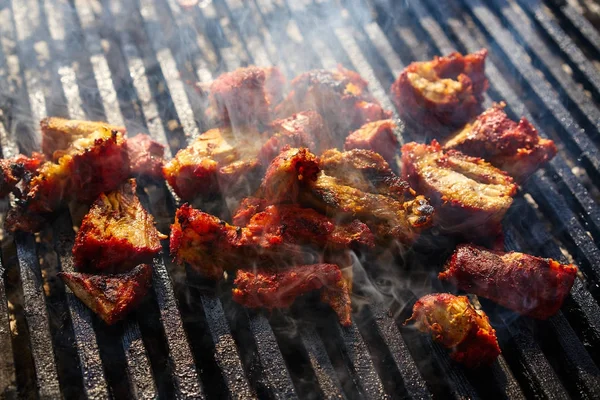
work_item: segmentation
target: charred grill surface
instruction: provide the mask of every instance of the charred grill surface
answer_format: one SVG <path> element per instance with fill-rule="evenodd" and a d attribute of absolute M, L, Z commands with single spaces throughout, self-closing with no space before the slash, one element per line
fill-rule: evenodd
<path fill-rule="evenodd" d="M 488 48 L 485 72 L 490 84 L 485 98 L 478 95 L 482 80 L 470 74 L 476 90 L 458 99 L 469 106 L 454 132 L 472 117 L 471 109 L 506 100 L 505 114 L 514 122 L 524 116 L 541 138 L 554 140 L 559 151 L 554 159 L 526 180 L 507 215 L 504 228 L 507 248 L 579 265 L 583 280 L 577 277 L 558 314 L 544 322 L 518 316 L 481 298 L 481 304 L 497 334 L 502 354 L 492 366 L 469 372 L 457 366 L 446 349 L 402 325 L 419 296 L 425 294 L 419 275 L 402 275 L 404 286 L 394 286 L 403 272 L 385 265 L 406 264 L 412 253 L 397 261 L 382 253 L 376 262 L 357 257 L 353 264 L 355 310 L 351 327 L 340 328 L 334 311 L 322 303 L 318 293 L 302 297 L 287 311 L 274 310 L 272 314 L 248 311 L 232 301 L 230 287 L 216 287 L 199 277 L 181 280 L 182 270 L 166 255 L 155 261 L 150 293 L 138 312 L 109 328 L 81 305 L 57 278 L 58 271 L 73 272 L 71 219 L 64 213 L 46 229 L 39 242 L 31 235 L 4 236 L 0 274 L 0 327 L 0 351 L 11 356 L 0 359 L 0 397 L 86 398 L 247 398 L 372 398 L 431 397 L 478 398 L 590 397 L 598 395 L 600 335 L 599 249 L 600 235 L 598 124 L 599 75 L 592 63 L 600 58 L 597 30 L 567 2 L 512 0 L 465 0 L 408 2 L 291 2 L 216 0 L 204 7 L 183 8 L 168 0 L 123 2 L 108 0 L 92 5 L 82 1 L 63 3 L 47 0 L 26 4 L 9 1 L 1 14 L 0 91 L 3 117 L 0 129 L 0 143 L 5 159 L 34 149 L 39 120 L 48 115 L 95 121 L 108 121 L 114 131 L 147 132 L 164 147 L 167 161 L 209 128 L 204 111 L 212 103 L 215 118 L 242 130 L 229 111 L 239 109 L 239 99 L 224 86 L 200 92 L 191 82 L 206 82 L 244 65 L 277 66 L 290 79 L 310 70 L 325 70 L 296 82 L 298 91 L 283 117 L 291 115 L 301 103 L 311 102 L 324 111 L 324 124 L 347 129 L 343 137 L 324 136 L 342 146 L 347 134 L 374 118 L 391 118 L 392 101 L 384 92 L 409 64 L 458 51 L 464 55 Z M 249 71 L 249 83 L 240 82 L 240 88 L 265 85 L 259 97 L 252 99 L 260 111 L 250 116 L 262 126 L 281 100 L 278 88 L 283 81 L 275 70 Z M 140 181 L 150 200 L 148 205 L 162 232 L 167 232 L 176 208 L 170 192 L 163 186 Z M 301 121 L 284 126 L 275 143 L 249 142 L 253 158 L 285 144 L 310 147 L 314 138 L 298 133 Z M 253 194 L 260 181 L 249 175 L 254 165 L 247 169 L 211 170 L 216 186 L 240 183 L 244 192 Z M 395 145 L 386 126 L 358 133 L 346 142 L 348 149 Z M 53 135 L 64 120 L 52 120 L 41 127 L 50 134 L 41 147 L 48 157 L 73 139 Z M 15 181 L 22 178 L 21 160 L 2 167 L 1 191 L 11 191 Z M 414 122 L 423 116 L 409 113 L 409 126 L 396 131 L 400 144 L 424 138 Z M 450 117 L 452 101 L 434 102 L 424 99 L 438 115 L 433 124 Z M 41 209 L 56 208 L 58 194 L 49 193 L 45 201 L 42 195 L 31 196 L 31 203 Z M 248 201 L 242 225 L 269 205 Z M 369 92 L 361 93 L 361 82 L 335 66 L 340 63 L 369 81 Z M 180 187 L 184 195 L 194 196 L 193 173 Z M 438 254 L 419 262 L 440 265 L 451 254 Z M 86 193 L 62 181 L 59 194 Z M 467 82 L 453 71 L 438 73 L 440 78 Z M 367 176 L 373 176 L 371 162 L 355 166 Z M 80 123 L 70 127 L 76 136 L 91 128 Z M 149 176 L 161 167 L 153 160 L 141 160 L 150 164 Z M 377 172 L 375 182 L 386 182 L 386 175 Z M 391 151 L 383 156 L 390 162 L 397 154 Z M 432 291 L 453 291 L 449 284 Z M 322 88 L 327 97 L 318 97 L 316 87 Z M 412 76 L 415 84 L 428 76 Z M 308 128 L 321 130 L 318 120 Z M 347 113 L 335 113 L 341 103 Z M 45 182 L 35 183 L 41 194 Z M 356 176 L 337 175 L 356 182 Z M 73 182 L 86 190 L 87 182 Z M 528 174 L 527 165 L 516 173 Z"/>

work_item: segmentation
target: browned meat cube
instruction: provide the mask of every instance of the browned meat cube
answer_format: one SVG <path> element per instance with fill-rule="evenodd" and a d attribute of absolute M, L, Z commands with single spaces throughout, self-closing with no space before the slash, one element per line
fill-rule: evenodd
<path fill-rule="evenodd" d="M 440 279 L 450 281 L 460 289 L 489 299 L 503 306 L 522 314 L 541 319 L 546 319 L 557 313 L 566 297 L 569 293 L 577 274 L 577 267 L 573 265 L 563 265 L 551 259 L 546 259 L 516 252 L 504 252 L 494 251 L 468 244 L 458 246 L 451 258 L 447 262 L 444 271 L 438 275 Z"/>
<path fill-rule="evenodd" d="M 111 325 L 122 319 L 130 312 L 136 308 L 146 295 L 151 284 L 152 276 L 152 266 L 143 263 L 127 273 L 115 275 L 95 275 L 76 272 L 70 273 L 60 272 L 59 275 L 65 283 L 82 302 L 101 318 L 106 324 Z"/>
<path fill-rule="evenodd" d="M 127 145 L 130 163 L 130 171 L 133 176 L 146 176 L 155 179 L 162 179 L 163 175 L 164 153 L 164 146 L 157 142 L 147 135 L 140 133 L 132 138 L 127 139 Z"/>
<path fill-rule="evenodd" d="M 16 195 L 20 195 L 19 191 L 17 187 L 21 180 L 36 173 L 37 170 L 44 160 L 44 155 L 34 152 L 31 157 L 21 155 L 8 159 L 0 159 L 0 198 L 3 198 L 16 191 Z"/>
<path fill-rule="evenodd" d="M 454 136 L 447 141 L 443 148 L 458 150 L 465 154 L 482 158 L 499 168 L 507 172 L 518 181 L 523 181 L 540 167 L 554 157 L 557 152 L 556 146 L 552 140 L 540 138 L 536 128 L 524 117 L 517 123 L 508 118 L 503 109 L 505 104 L 495 104 L 466 125 Z"/>
<path fill-rule="evenodd" d="M 277 67 L 261 67 L 251 66 L 244 68 L 239 68 L 234 71 L 223 74 L 213 81 L 210 87 L 210 113 L 224 124 L 236 127 L 254 126 L 259 128 L 267 126 L 272 118 L 272 106 L 280 101 L 282 88 L 285 83 L 285 79 Z"/>
<path fill-rule="evenodd" d="M 488 365 L 494 362 L 501 352 L 496 336 L 495 331 L 490 324 L 489 319 L 484 312 L 473 307 L 466 296 L 456 296 L 446 293 L 436 293 L 427 295 L 419 299 L 413 307 L 413 316 L 404 323 L 414 322 L 415 326 L 422 332 L 431 334 L 434 340 L 451 350 L 451 357 L 455 360 L 470 368 L 474 368 L 483 365 Z"/>
<path fill-rule="evenodd" d="M 98 130 L 116 131 L 124 135 L 127 133 L 125 127 L 112 125 L 104 122 L 98 122 L 78 120 L 71 120 L 55 117 L 49 117 L 43 119 L 40 123 L 42 134 L 42 152 L 50 159 L 58 160 L 62 155 L 61 153 L 54 155 L 55 151 L 60 151 L 68 149 L 70 145 L 78 139 L 86 137 Z"/>
<path fill-rule="evenodd" d="M 388 118 L 392 116 L 390 112 L 383 109 L 379 102 L 372 96 L 368 89 L 368 83 L 357 73 L 338 66 L 338 70 L 315 70 L 304 73 L 295 78 L 291 83 L 291 92 L 277 108 L 278 115 L 285 116 L 298 112 L 308 110 L 316 110 L 324 119 L 331 137 L 322 137 L 319 144 L 321 149 L 336 147 L 341 147 L 345 138 L 350 131 L 356 129 L 367 122 Z"/>
<path fill-rule="evenodd" d="M 278 119 L 271 124 L 270 128 L 273 133 L 263 146 L 260 153 L 260 159 L 264 166 L 269 164 L 286 146 L 293 147 L 307 147 L 311 149 L 315 149 L 320 137 L 325 134 L 326 130 L 322 117 L 317 113 L 313 111 L 307 111 L 295 114 L 290 117 L 283 119 Z"/>
<path fill-rule="evenodd" d="M 417 133 L 434 138 L 438 138 L 448 134 L 464 124 L 481 111 L 481 102 L 489 83 L 484 74 L 485 61 L 487 54 L 487 50 L 483 49 L 475 53 L 464 55 L 455 53 L 442 57 L 435 57 L 432 61 L 414 62 L 405 68 L 391 87 L 392 97 L 401 117 Z"/>
<path fill-rule="evenodd" d="M 382 156 L 392 168 L 396 168 L 397 163 L 395 155 L 399 154 L 400 146 L 397 138 L 399 134 L 399 127 L 397 123 L 390 119 L 386 119 L 367 123 L 349 135 L 346 139 L 344 147 L 345 150 L 360 149 L 372 150 Z"/>
<path fill-rule="evenodd" d="M 77 235 L 73 249 L 74 261 L 77 269 L 116 272 L 125 271 L 138 264 L 149 261 L 162 250 L 160 240 L 168 237 L 160 234 L 155 227 L 153 217 L 142 206 L 136 194 L 136 181 L 132 179 L 127 183 L 123 184 L 118 191 L 101 194 L 83 220 Z"/>
<path fill-rule="evenodd" d="M 408 143 L 402 147 L 402 166 L 403 176 L 417 192 L 422 193 L 429 198 L 436 209 L 436 219 L 434 224 L 444 231 L 465 234 L 475 239 L 497 236 L 501 231 L 501 220 L 512 203 L 517 187 L 507 174 L 481 159 L 468 156 L 454 150 L 444 152 L 439 144 L 434 140 L 430 145 L 414 143 Z"/>

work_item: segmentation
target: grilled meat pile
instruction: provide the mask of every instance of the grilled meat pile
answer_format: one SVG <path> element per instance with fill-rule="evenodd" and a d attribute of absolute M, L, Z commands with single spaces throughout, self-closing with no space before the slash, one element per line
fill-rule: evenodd
<path fill-rule="evenodd" d="M 352 253 L 375 254 L 387 248 L 410 248 L 425 235 L 441 235 L 496 248 L 492 250 L 470 244 L 459 245 L 438 278 L 453 283 L 458 289 L 488 298 L 523 315 L 545 319 L 556 313 L 573 285 L 578 268 L 526 254 L 502 251 L 502 221 L 521 183 L 557 153 L 553 141 L 542 138 L 524 117 L 517 123 L 507 116 L 501 102 L 480 114 L 488 82 L 484 73 L 486 49 L 466 56 L 458 53 L 408 65 L 391 87 L 391 95 L 402 120 L 397 120 L 370 94 L 366 80 L 348 69 L 308 71 L 291 80 L 286 96 L 286 80 L 276 67 L 245 67 L 219 76 L 210 86 L 208 115 L 215 124 L 165 163 L 163 146 L 142 134 L 127 139 L 125 128 L 102 123 L 49 118 L 42 121 L 42 152 L 0 161 L 0 196 L 15 195 L 17 205 L 6 220 L 9 230 L 37 230 L 42 217 L 73 201 L 94 203 L 80 226 L 73 251 L 77 272 L 60 275 L 78 297 L 109 324 L 121 319 L 145 296 L 153 270 L 147 263 L 161 251 L 161 235 L 137 197 L 133 175 L 165 180 L 184 203 L 178 208 L 170 233 L 170 252 L 176 262 L 190 266 L 190 271 L 218 281 L 226 275 L 233 277 L 233 300 L 249 308 L 287 308 L 301 295 L 319 290 L 321 301 L 330 305 L 343 325 L 351 325 Z M 416 302 L 410 322 L 450 349 L 452 358 L 470 367 L 492 363 L 501 351 L 486 313 L 475 308 L 464 295 L 429 294 Z M 231 211 L 231 220 L 202 211 L 204 203 L 215 198 L 224 199 Z M 422 140 L 401 145 L 398 136 L 405 131 Z"/>

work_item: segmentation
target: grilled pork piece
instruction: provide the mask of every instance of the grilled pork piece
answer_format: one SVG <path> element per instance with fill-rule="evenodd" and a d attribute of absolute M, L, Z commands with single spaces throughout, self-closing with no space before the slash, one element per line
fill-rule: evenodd
<path fill-rule="evenodd" d="M 323 137 L 327 137 L 326 130 L 322 117 L 317 113 L 313 111 L 305 111 L 293 115 L 284 119 L 278 119 L 270 124 L 270 131 L 273 133 L 263 146 L 259 157 L 262 163 L 266 165 L 278 155 L 283 150 L 285 146 L 294 147 L 307 147 L 312 149 L 317 148 L 316 142 Z"/>
<path fill-rule="evenodd" d="M 83 202 L 93 202 L 100 193 L 116 189 L 127 177 L 129 173 L 129 161 L 125 140 L 119 132 L 101 128 L 85 137 L 79 138 L 72 142 L 66 150 L 59 152 L 55 152 L 55 158 L 61 153 L 57 160 L 44 162 L 24 187 L 22 203 L 27 213 L 44 213 L 51 212 L 59 208 L 67 200 L 77 200 Z M 11 230 L 16 227 L 8 226 Z"/>
<path fill-rule="evenodd" d="M 102 122 L 98 122 L 78 120 L 71 120 L 55 117 L 48 117 L 43 119 L 40 123 L 42 134 L 42 152 L 50 159 L 56 161 L 63 155 L 61 151 L 67 150 L 75 140 L 85 138 L 97 131 L 118 131 L 123 137 L 126 133 L 125 127 L 112 125 Z M 60 153 L 54 154 L 58 151 Z"/>
<path fill-rule="evenodd" d="M 330 219 L 311 209 L 304 209 L 294 205 L 269 206 L 252 216 L 246 227 L 232 226 L 214 216 L 194 209 L 186 204 L 177 210 L 175 221 L 171 228 L 170 251 L 178 263 L 187 262 L 193 268 L 207 277 L 218 279 L 222 276 L 223 270 L 231 270 L 253 258 L 280 265 L 281 262 L 301 262 L 311 253 L 300 246 L 307 246 L 319 249 L 342 249 L 365 246 L 373 247 L 374 238 L 368 227 L 358 221 L 347 224 L 337 225 Z"/>
<path fill-rule="evenodd" d="M 231 72 L 222 74 L 211 83 L 209 100 L 211 105 L 209 113 L 223 123 L 235 127 L 253 126 L 257 127 L 266 126 L 272 118 L 272 107 L 280 101 L 282 90 L 285 80 L 278 68 L 274 67 L 261 67 L 252 66 L 244 68 L 239 68 Z"/>
<path fill-rule="evenodd" d="M 9 159 L 0 159 L 0 198 L 3 198 L 7 196 L 11 193 L 15 193 L 19 198 L 21 194 L 17 187 L 22 180 L 32 176 L 42 163 L 44 160 L 44 155 L 34 152 L 30 158 L 21 154 Z"/>
<path fill-rule="evenodd" d="M 142 263 L 129 272 L 115 275 L 97 275 L 75 272 L 70 273 L 60 272 L 59 275 L 65 283 L 81 301 L 109 325 L 113 324 L 122 319 L 140 303 L 145 296 L 151 284 L 152 274 L 152 266 Z"/>
<path fill-rule="evenodd" d="M 473 307 L 466 296 L 456 296 L 445 293 L 425 295 L 414 304 L 412 317 L 404 323 L 412 322 L 422 332 L 431 334 L 434 340 L 451 350 L 451 357 L 456 361 L 461 363 L 470 368 L 493 363 L 501 352 L 498 343 L 494 330 L 490 324 L 489 319 L 484 312 Z"/>
<path fill-rule="evenodd" d="M 501 233 L 501 220 L 512 203 L 517 188 L 511 177 L 481 159 L 468 156 L 454 150 L 444 152 L 435 139 L 430 145 L 414 143 L 408 143 L 402 147 L 402 166 L 403 176 L 416 190 L 429 198 L 437 211 L 435 225 L 448 232 L 460 232 L 475 238 L 492 236 Z"/>
<path fill-rule="evenodd" d="M 348 326 L 351 322 L 351 311 L 350 294 L 348 288 L 344 283 L 341 271 L 337 265 L 331 264 L 312 264 L 292 267 L 279 272 L 275 272 L 238 270 L 234 284 L 236 286 L 233 290 L 233 299 L 244 306 L 251 308 L 265 308 L 271 310 L 275 308 L 288 308 L 298 296 L 315 290 L 324 289 L 323 301 L 331 305 L 338 315 L 341 325 Z"/>
<path fill-rule="evenodd" d="M 100 195 L 83 220 L 76 237 L 73 249 L 74 261 L 77 269 L 84 271 L 93 270 L 97 271 L 120 272 L 125 271 L 143 262 L 150 262 L 162 249 L 160 240 L 168 237 L 160 234 L 154 226 L 154 219 L 142 206 L 136 194 L 136 181 L 132 179 L 116 191 Z"/>
<path fill-rule="evenodd" d="M 396 122 L 391 119 L 387 119 L 367 123 L 362 126 L 353 132 L 346 138 L 344 148 L 345 150 L 360 149 L 365 149 L 374 151 L 382 156 L 393 169 L 397 164 L 395 156 L 399 153 L 400 148 L 397 137 L 398 137 L 400 128 Z"/>
<path fill-rule="evenodd" d="M 487 54 L 487 50 L 483 49 L 475 53 L 464 55 L 456 52 L 444 57 L 435 57 L 432 61 L 420 62 L 414 62 L 405 68 L 391 87 L 392 97 L 401 117 L 410 126 L 420 133 L 435 138 L 445 135 L 463 125 L 480 112 L 484 93 L 488 87 L 488 81 L 484 74 L 485 61 Z"/>
<path fill-rule="evenodd" d="M 303 73 L 291 81 L 291 91 L 281 104 L 276 109 L 278 115 L 286 116 L 296 112 L 307 110 L 315 110 L 323 117 L 329 129 L 330 137 L 320 137 L 320 148 L 341 147 L 346 136 L 350 131 L 358 128 L 366 122 L 389 118 L 392 114 L 384 109 L 368 90 L 368 83 L 357 73 L 338 66 L 338 70 L 315 70 Z"/>
<path fill-rule="evenodd" d="M 535 172 L 539 167 L 553 158 L 557 152 L 556 146 L 552 140 L 540 138 L 536 128 L 524 117 L 517 123 L 508 118 L 503 109 L 505 104 L 501 103 L 494 105 L 467 124 L 454 136 L 445 143 L 444 148 L 458 150 L 465 154 L 482 158 L 500 169 L 505 171 L 518 181 L 522 181 Z"/>
<path fill-rule="evenodd" d="M 135 136 L 127 139 L 127 145 L 130 164 L 130 173 L 134 176 L 146 176 L 157 180 L 163 178 L 164 150 L 164 146 L 153 140 L 150 136 L 140 133 Z"/>
<path fill-rule="evenodd" d="M 186 148 L 179 151 L 163 168 L 164 176 L 179 197 L 187 201 L 191 200 L 198 196 L 205 197 L 220 191 L 225 196 L 252 193 L 258 185 L 260 172 L 260 164 L 258 155 L 266 137 L 255 129 L 249 128 L 244 132 L 235 131 L 230 128 L 218 128 L 209 130 L 198 137 Z"/>
<path fill-rule="evenodd" d="M 462 290 L 488 298 L 497 303 L 521 314 L 540 319 L 546 319 L 557 313 L 570 290 L 576 277 L 577 267 L 573 265 L 563 265 L 551 259 L 546 259 L 516 252 L 504 252 L 494 251 L 468 244 L 458 246 L 453 254 L 446 264 L 444 271 L 438 275 L 440 279 L 449 281 Z"/>

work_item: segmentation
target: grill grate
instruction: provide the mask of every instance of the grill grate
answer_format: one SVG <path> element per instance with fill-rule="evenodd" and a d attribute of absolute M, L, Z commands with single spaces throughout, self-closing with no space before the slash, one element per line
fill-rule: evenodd
<path fill-rule="evenodd" d="M 109 329 L 63 287 L 55 273 L 72 269 L 73 222 L 81 218 L 76 210 L 62 213 L 39 237 L 21 234 L 3 239 L 0 287 L 0 353 L 14 355 L 0 359 L 0 398 L 53 398 L 165 398 L 446 398 L 595 398 L 600 391 L 600 205 L 600 108 L 600 75 L 598 71 L 600 36 L 593 25 L 568 4 L 544 3 L 538 0 L 470 0 L 389 2 L 384 0 L 345 1 L 215 0 L 202 9 L 182 10 L 174 0 L 28 0 L 24 2 L 0 0 L 0 103 L 1 107 L 0 144 L 4 157 L 36 148 L 37 121 L 46 114 L 124 123 L 130 132 L 145 131 L 167 147 L 168 158 L 207 127 L 202 114 L 207 100 L 187 82 L 208 82 L 220 73 L 248 64 L 278 65 L 288 77 L 312 68 L 334 68 L 339 62 L 360 72 L 384 107 L 393 108 L 385 90 L 408 62 L 455 50 L 470 52 L 485 46 L 491 50 L 485 70 L 491 83 L 486 103 L 505 99 L 510 117 L 524 116 L 562 148 L 556 158 L 527 182 L 506 219 L 507 247 L 563 260 L 573 257 L 587 279 L 577 280 L 560 313 L 546 322 L 517 318 L 482 299 L 500 338 L 503 354 L 494 366 L 472 372 L 456 366 L 443 348 L 401 324 L 419 294 L 408 289 L 379 287 L 382 293 L 357 293 L 370 301 L 356 313 L 350 329 L 341 329 L 331 311 L 321 307 L 306 315 L 301 304 L 271 316 L 242 309 L 230 299 L 228 287 L 216 287 L 197 278 L 179 279 L 185 272 L 166 256 L 155 261 L 152 294 L 128 320 Z M 160 230 L 166 232 L 173 215 L 174 199 L 165 186 L 148 185 L 139 196 L 155 216 Z M 355 266 L 354 279 L 378 282 L 372 271 Z"/>

